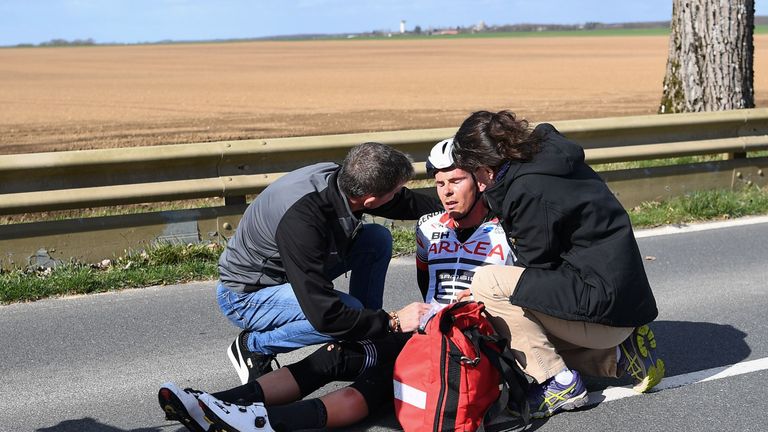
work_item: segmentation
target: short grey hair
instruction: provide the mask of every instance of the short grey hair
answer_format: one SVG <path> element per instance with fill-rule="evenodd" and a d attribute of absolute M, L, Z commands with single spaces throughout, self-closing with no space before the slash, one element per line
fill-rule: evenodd
<path fill-rule="evenodd" d="M 367 195 L 380 196 L 389 193 L 399 185 L 411 179 L 414 175 L 413 160 L 406 154 L 392 147 L 376 142 L 367 142 L 351 148 L 344 160 L 338 178 L 340 188 L 347 196 L 357 198 Z"/>

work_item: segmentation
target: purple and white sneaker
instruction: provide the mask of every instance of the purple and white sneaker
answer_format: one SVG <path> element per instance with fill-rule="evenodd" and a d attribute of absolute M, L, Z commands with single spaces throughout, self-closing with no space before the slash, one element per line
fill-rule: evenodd
<path fill-rule="evenodd" d="M 621 356 L 618 365 L 619 370 L 622 370 L 632 377 L 634 381 L 634 390 L 639 393 L 644 393 L 649 391 L 654 387 L 661 382 L 665 374 L 665 365 L 662 359 L 658 355 L 656 349 L 657 344 L 653 332 L 648 325 L 643 325 L 635 329 L 629 338 L 620 344 Z"/>
<path fill-rule="evenodd" d="M 538 419 L 545 418 L 563 410 L 568 411 L 584 406 L 588 403 L 588 395 L 585 387 L 578 372 L 574 370 L 570 370 L 570 381 L 564 384 L 552 378 L 539 385 L 533 385 L 528 396 L 528 401 L 531 417 Z"/>

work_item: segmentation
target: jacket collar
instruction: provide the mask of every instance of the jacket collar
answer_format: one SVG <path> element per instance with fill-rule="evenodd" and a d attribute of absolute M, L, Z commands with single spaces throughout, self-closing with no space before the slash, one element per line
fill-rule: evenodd
<path fill-rule="evenodd" d="M 333 172 L 328 180 L 328 197 L 330 202 L 333 207 L 339 223 L 344 233 L 347 238 L 353 238 L 362 227 L 362 221 L 360 216 L 351 211 L 349 204 L 348 199 L 342 191 L 338 183 L 338 176 L 340 169 L 340 168 Z"/>
<path fill-rule="evenodd" d="M 511 161 L 508 169 L 500 181 L 496 183 L 484 191 L 483 194 L 485 200 L 491 213 L 495 215 L 503 218 L 502 210 L 503 202 L 511 185 L 522 165 L 522 163 Z"/>

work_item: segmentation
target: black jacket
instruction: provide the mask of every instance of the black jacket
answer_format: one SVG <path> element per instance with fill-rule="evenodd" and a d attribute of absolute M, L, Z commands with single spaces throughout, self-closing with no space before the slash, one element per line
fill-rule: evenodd
<path fill-rule="evenodd" d="M 502 219 L 502 224 L 510 240 L 517 248 L 519 266 L 527 268 L 510 299 L 513 304 L 564 319 L 598 323 L 612 326 L 633 327 L 648 323 L 656 318 L 658 312 L 627 213 L 603 181 L 584 161 L 583 149 L 560 134 L 551 124 L 541 124 L 532 132 L 541 138 L 542 148 L 529 162 L 512 162 L 507 174 L 484 194 L 492 212 Z"/>
<path fill-rule="evenodd" d="M 232 291 L 247 292 L 289 282 L 307 319 L 319 332 L 338 338 L 356 340 L 386 335 L 389 317 L 384 310 L 358 310 L 347 307 L 334 292 L 333 282 L 326 277 L 324 270 L 346 257 L 360 223 L 361 213 L 352 213 L 344 196 L 338 187 L 337 178 L 340 167 L 333 163 L 321 163 L 299 169 L 283 176 L 262 192 L 249 206 L 219 261 L 220 282 Z M 368 213 L 395 219 L 417 219 L 421 215 L 441 208 L 438 200 L 403 188 L 391 202 Z"/>

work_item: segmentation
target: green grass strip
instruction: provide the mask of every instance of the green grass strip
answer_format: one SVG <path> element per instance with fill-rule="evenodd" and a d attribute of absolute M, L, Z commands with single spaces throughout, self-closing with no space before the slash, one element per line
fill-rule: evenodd
<path fill-rule="evenodd" d="M 768 190 L 752 187 L 735 192 L 724 190 L 703 191 L 695 192 L 683 197 L 677 197 L 665 202 L 647 202 L 629 211 L 630 217 L 635 227 L 651 227 L 670 224 L 680 224 L 714 220 L 722 220 L 742 217 L 752 215 L 768 213 Z"/>
<path fill-rule="evenodd" d="M 53 269 L 34 269 L 14 270 L 0 274 L 0 303 L 7 303 L 36 300 L 48 297 L 60 295 L 98 293 L 123 289 L 180 283 L 196 280 L 214 278 L 217 274 L 217 260 L 222 248 L 217 245 L 195 245 L 177 246 L 165 244 L 152 247 L 146 252 L 130 254 L 121 258 L 95 265 L 72 262 L 62 264 Z"/>

